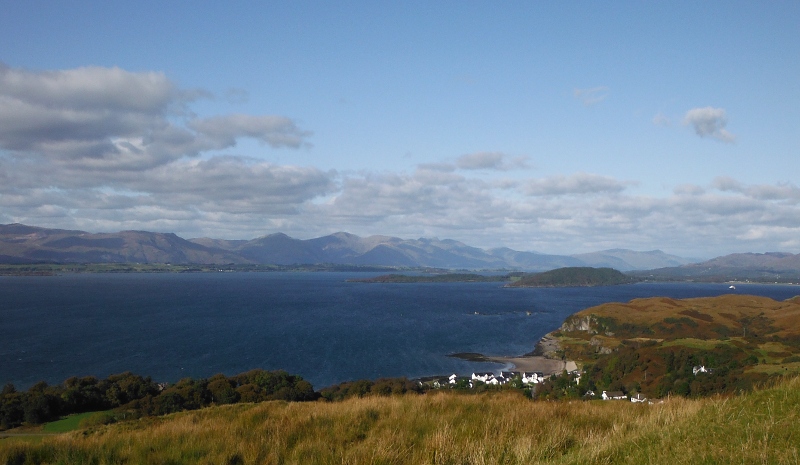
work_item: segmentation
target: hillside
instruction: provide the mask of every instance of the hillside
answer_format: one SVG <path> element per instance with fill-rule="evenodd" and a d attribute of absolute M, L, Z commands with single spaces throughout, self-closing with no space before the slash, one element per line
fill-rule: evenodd
<path fill-rule="evenodd" d="M 553 357 L 575 360 L 586 369 L 587 377 L 582 381 L 587 388 L 642 392 L 651 397 L 663 397 L 671 394 L 699 396 L 717 392 L 735 392 L 765 381 L 774 376 L 800 373 L 800 297 L 780 302 L 768 298 L 743 295 L 726 295 L 718 297 L 678 300 L 663 298 L 636 299 L 626 303 L 609 303 L 581 311 L 567 318 L 560 329 L 549 334 L 539 343 L 539 351 Z M 695 367 L 703 366 L 707 371 L 696 373 Z"/>
<path fill-rule="evenodd" d="M 237 254 L 191 242 L 170 233 L 156 233 L 141 231 L 128 231 L 94 234 L 80 231 L 40 228 L 17 224 L 0 225 L 0 263 L 13 264 L 48 263 L 201 263 L 211 264 L 246 263 L 249 262 Z"/>
<path fill-rule="evenodd" d="M 771 253 L 740 253 L 723 256 L 702 262 L 647 270 L 632 271 L 630 274 L 641 278 L 659 280 L 687 280 L 717 282 L 734 281 L 779 282 L 800 283 L 800 254 L 773 252 Z"/>
<path fill-rule="evenodd" d="M 706 463 L 796 463 L 800 433 L 800 380 L 793 378 L 781 380 L 776 386 L 735 397 L 694 400 L 673 397 L 660 404 L 646 405 L 612 401 L 572 402 L 533 402 L 514 392 L 488 392 L 480 396 L 450 393 L 358 398 L 336 403 L 287 403 L 278 401 L 207 408 L 202 410 L 95 427 L 52 437 L 9 438 L 0 440 L 0 463 L 88 463 L 255 464 L 346 463 L 356 465 L 381 463 L 404 464 L 630 464 L 653 463 L 687 464 Z"/>
<path fill-rule="evenodd" d="M 636 280 L 614 269 L 608 268 L 574 267 L 568 267 L 529 275 L 525 275 L 520 279 L 507 285 L 509 287 L 570 287 L 601 286 L 625 284 L 636 282 Z"/>

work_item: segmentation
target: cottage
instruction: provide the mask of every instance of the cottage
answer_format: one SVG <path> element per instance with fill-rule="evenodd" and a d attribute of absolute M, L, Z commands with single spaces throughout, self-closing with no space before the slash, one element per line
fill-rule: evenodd
<path fill-rule="evenodd" d="M 485 373 L 472 373 L 471 378 L 472 381 L 480 381 L 484 383 L 489 383 L 489 380 L 493 380 L 495 376 L 494 375 L 493 373 L 487 372 Z"/>
<path fill-rule="evenodd" d="M 601 395 L 602 399 L 605 400 L 627 400 L 627 397 L 623 392 L 619 391 L 603 391 Z"/>
<path fill-rule="evenodd" d="M 704 366 L 694 366 L 692 371 L 695 376 L 699 373 L 710 373 L 711 371 L 712 370 L 708 369 L 703 365 Z"/>
<path fill-rule="evenodd" d="M 532 373 L 522 373 L 521 380 L 523 384 L 537 384 L 543 382 L 544 378 L 543 373 L 539 372 L 534 372 Z"/>
<path fill-rule="evenodd" d="M 506 382 L 511 380 L 516 376 L 519 374 L 515 372 L 501 371 L 500 376 L 506 380 Z"/>
<path fill-rule="evenodd" d="M 648 399 L 640 393 L 638 393 L 630 397 L 631 402 L 636 403 L 642 403 L 647 401 Z"/>

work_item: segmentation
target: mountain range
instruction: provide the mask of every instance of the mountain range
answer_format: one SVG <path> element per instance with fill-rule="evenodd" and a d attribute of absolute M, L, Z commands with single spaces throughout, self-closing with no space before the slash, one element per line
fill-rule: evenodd
<path fill-rule="evenodd" d="M 379 235 L 364 237 L 342 232 L 307 240 L 296 239 L 279 232 L 250 240 L 228 240 L 208 238 L 184 239 L 174 234 L 142 231 L 125 231 L 113 233 L 92 233 L 74 230 L 51 229 L 19 224 L 0 225 L 0 263 L 11 264 L 56 263 L 161 263 L 184 264 L 270 264 L 281 265 L 325 263 L 329 264 L 374 265 L 404 267 L 428 267 L 454 269 L 511 269 L 527 271 L 544 271 L 564 267 L 588 266 L 595 267 L 609 267 L 624 271 L 683 266 L 692 261 L 659 251 L 638 252 L 618 249 L 569 256 L 517 251 L 508 248 L 480 249 L 454 240 L 433 238 L 405 239 Z"/>
<path fill-rule="evenodd" d="M 719 257 L 698 263 L 694 263 L 645 271 L 631 270 L 630 274 L 644 278 L 651 278 L 659 280 L 678 280 L 689 279 L 701 281 L 745 281 L 774 282 L 800 282 L 800 254 L 795 254 L 779 252 L 767 253 L 737 253 Z"/>

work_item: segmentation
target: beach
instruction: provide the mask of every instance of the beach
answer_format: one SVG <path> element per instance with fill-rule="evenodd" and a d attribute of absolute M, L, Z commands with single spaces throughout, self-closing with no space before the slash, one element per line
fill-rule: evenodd
<path fill-rule="evenodd" d="M 512 371 L 527 372 L 540 372 L 546 375 L 550 375 L 560 373 L 565 370 L 568 371 L 573 371 L 577 369 L 577 364 L 573 361 L 565 361 L 546 358 L 542 356 L 522 356 L 518 357 L 486 357 L 486 361 L 511 365 L 513 366 Z"/>

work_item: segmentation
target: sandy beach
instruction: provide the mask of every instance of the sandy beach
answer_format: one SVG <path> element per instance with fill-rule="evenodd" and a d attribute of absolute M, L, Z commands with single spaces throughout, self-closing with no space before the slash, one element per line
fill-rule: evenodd
<path fill-rule="evenodd" d="M 486 361 L 498 363 L 509 364 L 513 366 L 512 371 L 529 372 L 540 372 L 545 375 L 549 375 L 562 372 L 563 370 L 572 371 L 578 369 L 574 361 L 564 361 L 551 359 L 540 356 L 524 356 L 522 357 L 486 357 Z"/>

